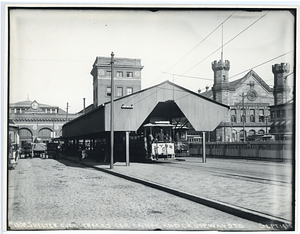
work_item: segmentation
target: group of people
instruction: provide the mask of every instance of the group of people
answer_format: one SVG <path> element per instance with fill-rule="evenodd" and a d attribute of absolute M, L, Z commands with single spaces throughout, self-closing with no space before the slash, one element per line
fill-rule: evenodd
<path fill-rule="evenodd" d="M 147 150 L 147 154 L 149 158 L 151 157 L 152 149 L 152 143 L 157 142 L 172 142 L 172 138 L 167 132 L 166 135 L 163 131 L 163 129 L 161 129 L 160 132 L 155 134 L 155 138 L 150 132 L 147 138 L 146 140 L 145 138 L 145 143 L 146 147 L 145 147 Z"/>

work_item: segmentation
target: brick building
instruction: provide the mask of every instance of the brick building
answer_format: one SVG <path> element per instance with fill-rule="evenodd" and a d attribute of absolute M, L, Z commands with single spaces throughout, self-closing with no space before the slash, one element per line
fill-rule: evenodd
<path fill-rule="evenodd" d="M 19 126 L 20 144 L 21 148 L 25 141 L 31 142 L 37 138 L 46 143 L 50 141 L 52 137 L 57 137 L 61 136 L 62 125 L 71 120 L 77 117 L 77 115 L 68 113 L 57 106 L 49 105 L 40 103 L 35 100 L 31 102 L 28 98 L 27 100 L 15 103 L 11 103 L 9 106 L 9 119 L 13 120 L 16 125 Z"/>
<path fill-rule="evenodd" d="M 231 82 L 229 82 L 230 61 L 221 59 L 221 60 L 212 62 L 212 69 L 214 73 L 214 83 L 211 90 L 207 89 L 204 93 L 200 93 L 201 95 L 230 106 L 230 111 L 228 114 L 214 132 L 210 133 L 209 140 L 214 141 L 229 141 L 233 142 L 238 141 L 242 141 L 249 136 L 256 134 L 268 134 L 270 129 L 271 123 L 270 112 L 269 107 L 279 102 L 287 102 L 287 94 L 290 90 L 286 84 L 285 79 L 290 69 L 289 64 L 284 63 L 280 64 L 276 64 L 271 68 L 274 75 L 274 88 L 271 88 L 254 70 L 250 70 L 246 75 L 241 78 Z"/>
<path fill-rule="evenodd" d="M 141 72 L 144 66 L 141 66 L 141 59 L 119 58 L 114 59 L 113 73 L 115 89 L 114 92 L 116 98 L 131 94 L 141 90 Z M 97 57 L 93 65 L 93 70 L 92 68 L 91 74 L 93 77 L 93 106 L 94 108 L 106 102 L 110 101 L 111 95 L 111 57 Z"/>

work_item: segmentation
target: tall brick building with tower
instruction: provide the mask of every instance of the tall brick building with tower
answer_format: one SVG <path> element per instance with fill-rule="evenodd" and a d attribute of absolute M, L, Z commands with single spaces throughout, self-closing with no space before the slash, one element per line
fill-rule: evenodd
<path fill-rule="evenodd" d="M 141 90 L 141 72 L 143 68 L 141 64 L 141 59 L 119 58 L 115 58 L 114 65 L 114 75 L 113 73 L 114 81 L 114 90 L 115 98 L 121 97 Z M 93 65 L 93 70 L 92 68 L 91 74 L 93 77 L 93 108 L 94 108 L 106 102 L 110 101 L 111 95 L 111 57 L 97 57 Z"/>

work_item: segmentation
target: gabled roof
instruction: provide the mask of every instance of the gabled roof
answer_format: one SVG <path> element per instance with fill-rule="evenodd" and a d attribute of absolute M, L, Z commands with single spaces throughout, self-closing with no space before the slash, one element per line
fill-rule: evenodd
<path fill-rule="evenodd" d="M 252 76 L 266 91 L 271 92 L 272 92 L 273 89 L 258 75 L 254 70 L 250 70 L 245 76 L 241 78 L 236 80 L 229 83 L 230 87 L 230 90 L 234 91 L 235 90 L 244 82 Z"/>
<path fill-rule="evenodd" d="M 230 91 L 234 91 L 244 82 L 249 78 L 252 76 L 266 91 L 271 92 L 274 90 L 258 75 L 255 71 L 251 70 L 243 77 L 238 79 L 231 82 L 229 82 L 230 90 Z M 201 96 L 213 99 L 213 94 L 212 90 L 208 90 L 210 91 L 205 91 L 207 92 L 200 93 Z"/>
<path fill-rule="evenodd" d="M 216 102 L 197 93 L 170 82 L 166 81 L 157 85 L 114 100 L 114 131 L 137 131 L 143 125 L 147 123 L 152 119 L 156 119 L 161 117 L 166 119 L 184 117 L 188 120 L 195 130 L 200 131 L 210 131 L 214 130 L 227 114 L 229 106 Z M 111 102 L 106 102 L 93 110 L 67 123 L 63 127 L 63 137 L 73 137 L 94 134 L 107 131 L 110 131 L 110 114 Z M 123 108 L 123 106 L 133 106 L 129 109 Z"/>

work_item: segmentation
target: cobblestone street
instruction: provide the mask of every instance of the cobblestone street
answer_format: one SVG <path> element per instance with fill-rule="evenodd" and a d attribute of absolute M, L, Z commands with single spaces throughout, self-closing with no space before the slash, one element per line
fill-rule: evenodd
<path fill-rule="evenodd" d="M 94 229 L 117 230 L 153 230 L 157 229 L 166 230 L 259 230 L 264 227 L 257 223 L 245 220 L 193 202 L 132 182 L 86 167 L 80 163 L 63 160 L 58 161 L 50 159 L 33 158 L 35 159 L 20 159 L 15 170 L 9 171 L 8 218 L 8 227 L 12 230 L 30 230 L 35 229 L 39 230 L 56 229 Z"/>

